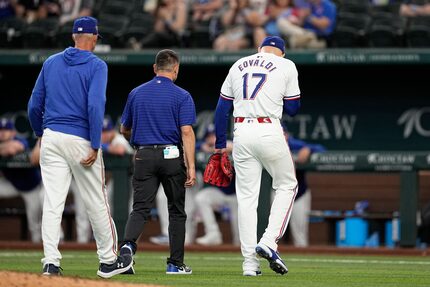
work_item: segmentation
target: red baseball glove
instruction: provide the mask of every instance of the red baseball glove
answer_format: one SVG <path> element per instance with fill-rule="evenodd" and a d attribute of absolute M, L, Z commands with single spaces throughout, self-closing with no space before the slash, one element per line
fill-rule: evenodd
<path fill-rule="evenodd" d="M 232 180 L 234 171 L 233 167 L 226 152 L 220 154 L 218 153 L 211 155 L 209 159 L 203 175 L 204 182 L 213 185 L 220 187 L 225 187 L 229 186 Z"/>

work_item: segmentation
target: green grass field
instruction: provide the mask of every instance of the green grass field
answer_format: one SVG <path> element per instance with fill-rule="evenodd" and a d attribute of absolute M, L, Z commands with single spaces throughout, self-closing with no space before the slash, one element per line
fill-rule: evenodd
<path fill-rule="evenodd" d="M 258 277 L 243 277 L 241 268 L 242 258 L 239 253 L 205 253 L 187 252 L 185 261 L 193 270 L 193 274 L 187 276 L 165 275 L 165 260 L 168 252 L 139 252 L 135 259 L 136 263 L 135 268 L 136 272 L 135 276 L 125 275 L 120 275 L 113 278 L 111 280 L 133 283 L 145 283 L 172 286 L 214 286 L 218 287 L 229 286 L 290 286 L 310 287 L 363 286 L 367 287 L 374 286 L 415 286 L 430 287 L 430 257 L 367 256 L 333 255 L 282 255 L 289 268 L 289 273 L 285 276 L 278 275 L 268 268 L 267 261 L 262 259 L 261 263 L 263 275 Z M 64 251 L 62 265 L 64 275 L 95 279 L 98 262 L 95 251 Z M 0 270 L 7 270 L 40 273 L 42 268 L 40 261 L 43 253 L 36 251 L 23 251 L 12 250 L 8 251 L 0 251 Z"/>

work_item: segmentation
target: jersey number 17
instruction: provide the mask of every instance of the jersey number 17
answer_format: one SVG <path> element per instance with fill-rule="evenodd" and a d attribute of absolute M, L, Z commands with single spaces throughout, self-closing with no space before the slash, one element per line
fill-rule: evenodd
<path fill-rule="evenodd" d="M 248 72 L 242 76 L 243 80 L 243 99 L 246 100 L 254 100 L 258 93 L 261 89 L 266 81 L 267 75 L 268 74 L 258 73 L 252 73 L 250 77 Z M 250 79 L 249 78 L 253 79 L 255 78 L 260 80 L 258 82 L 252 91 L 251 96 L 249 96 L 250 89 L 249 88 L 248 83 Z"/>

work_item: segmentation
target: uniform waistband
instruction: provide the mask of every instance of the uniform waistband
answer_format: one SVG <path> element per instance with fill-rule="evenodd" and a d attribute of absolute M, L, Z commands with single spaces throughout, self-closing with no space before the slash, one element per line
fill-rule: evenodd
<path fill-rule="evenodd" d="M 138 150 L 145 149 L 156 149 L 170 147 L 175 146 L 177 145 L 171 144 L 161 144 L 159 145 L 150 145 L 136 146 L 137 151 Z"/>
<path fill-rule="evenodd" d="M 253 122 L 253 120 L 257 120 L 259 124 L 260 123 L 272 123 L 272 122 L 271 118 L 267 117 L 250 118 L 242 117 L 235 117 L 234 122 L 237 123 L 242 123 L 246 121 L 244 120 L 250 120 L 247 122 Z"/>

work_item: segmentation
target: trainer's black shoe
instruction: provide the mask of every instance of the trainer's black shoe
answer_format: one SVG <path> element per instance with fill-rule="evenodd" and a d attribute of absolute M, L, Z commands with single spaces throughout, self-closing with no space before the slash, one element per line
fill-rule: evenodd
<path fill-rule="evenodd" d="M 128 255 L 132 256 L 133 254 L 132 248 L 127 244 L 126 244 L 122 246 L 120 250 L 120 255 Z M 129 269 L 122 273 L 122 274 L 131 275 L 135 274 L 135 271 L 133 265 L 134 267 L 135 263 L 134 258 L 133 261 L 132 265 Z"/>
<path fill-rule="evenodd" d="M 43 275 L 54 276 L 58 276 L 62 275 L 62 268 L 60 266 L 56 266 L 53 264 L 47 263 L 49 264 L 45 264 L 43 268 Z"/>
<path fill-rule="evenodd" d="M 126 254 L 124 255 L 119 255 L 114 263 L 110 264 L 101 263 L 97 272 L 97 275 L 103 278 L 109 278 L 116 275 L 120 274 L 126 271 L 132 267 L 133 261 L 132 256 L 128 255 L 130 254 Z"/>

